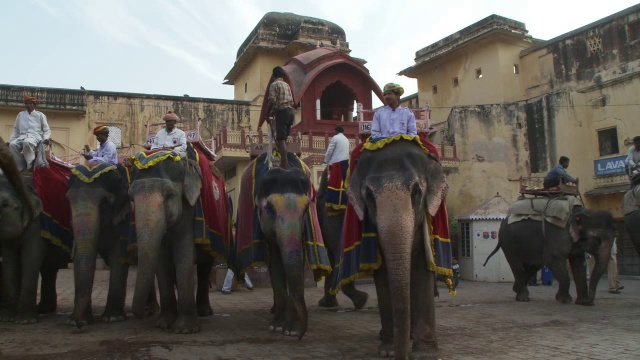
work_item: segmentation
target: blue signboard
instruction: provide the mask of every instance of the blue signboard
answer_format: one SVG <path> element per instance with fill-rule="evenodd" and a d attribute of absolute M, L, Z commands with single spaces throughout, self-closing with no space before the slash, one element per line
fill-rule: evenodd
<path fill-rule="evenodd" d="M 624 160 L 626 159 L 626 155 L 611 158 L 596 160 L 594 160 L 594 172 L 595 176 L 603 176 L 608 175 L 621 174 L 625 173 L 625 167 Z"/>

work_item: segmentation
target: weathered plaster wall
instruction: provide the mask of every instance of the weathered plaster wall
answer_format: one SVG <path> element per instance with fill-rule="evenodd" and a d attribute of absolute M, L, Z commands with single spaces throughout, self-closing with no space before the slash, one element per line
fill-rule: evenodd
<path fill-rule="evenodd" d="M 459 168 L 447 177 L 452 190 L 447 198 L 447 202 L 454 216 L 459 213 L 477 205 L 494 196 L 498 193 L 508 200 L 517 198 L 519 176 L 527 176 L 529 167 L 526 134 L 522 129 L 525 120 L 521 105 L 516 104 L 508 105 L 491 105 L 460 107 L 454 108 L 449 115 L 448 121 L 455 130 L 457 154 L 461 162 Z"/>

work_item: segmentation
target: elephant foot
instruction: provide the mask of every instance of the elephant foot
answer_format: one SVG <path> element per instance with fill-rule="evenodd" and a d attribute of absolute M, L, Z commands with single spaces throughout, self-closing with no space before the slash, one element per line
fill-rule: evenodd
<path fill-rule="evenodd" d="M 56 311 L 57 307 L 57 301 L 42 301 L 38 304 L 37 309 L 39 314 L 46 314 L 53 313 Z"/>
<path fill-rule="evenodd" d="M 102 323 L 103 322 L 109 323 L 116 322 L 120 322 L 125 321 L 126 317 L 126 313 L 122 310 L 118 309 L 119 310 L 106 308 L 104 312 L 101 316 Z"/>
<path fill-rule="evenodd" d="M 528 302 L 530 301 L 529 294 L 517 294 L 515 300 L 521 302 Z"/>
<path fill-rule="evenodd" d="M 562 303 L 571 303 L 573 300 L 570 294 L 563 294 L 557 293 L 555 297 L 556 300 Z"/>
<path fill-rule="evenodd" d="M 96 322 L 95 321 L 92 316 L 88 317 L 83 317 L 79 319 L 73 319 L 73 317 L 70 317 L 67 322 L 67 325 L 72 326 L 74 326 L 80 329 L 86 325 L 92 325 Z"/>
<path fill-rule="evenodd" d="M 328 308 L 334 308 L 338 307 L 338 302 L 335 296 L 333 296 L 329 295 L 324 297 L 318 301 L 318 305 L 319 307 Z"/>
<path fill-rule="evenodd" d="M 157 301 L 154 296 L 154 298 L 152 302 L 151 300 L 145 307 L 145 316 L 150 316 L 155 314 L 159 312 L 160 311 L 160 307 Z"/>
<path fill-rule="evenodd" d="M 301 328 L 300 324 L 297 322 L 293 322 L 295 323 L 288 324 L 284 327 L 283 332 L 284 336 L 298 337 L 296 338 L 300 339 L 303 337 L 305 333 Z"/>
<path fill-rule="evenodd" d="M 594 301 L 592 300 L 587 299 L 583 299 L 578 298 L 575 302 L 576 305 L 590 306 L 594 306 Z"/>
<path fill-rule="evenodd" d="M 16 324 L 22 325 L 35 324 L 38 322 L 37 319 L 38 315 L 34 313 L 27 313 L 23 314 L 18 314 L 12 321 Z"/>
<path fill-rule="evenodd" d="M 382 341 L 379 346 L 378 348 L 378 352 L 380 356 L 385 357 L 394 357 L 395 355 L 394 346 L 393 341 L 390 342 L 386 341 Z"/>
<path fill-rule="evenodd" d="M 197 306 L 197 313 L 199 317 L 206 317 L 211 316 L 213 315 L 213 311 L 210 305 L 208 304 L 203 305 Z"/>
<path fill-rule="evenodd" d="M 427 341 L 426 343 L 421 341 L 415 341 L 414 339 L 412 352 L 410 355 L 410 359 L 421 360 L 435 360 L 440 358 L 438 348 L 437 341 Z"/>
<path fill-rule="evenodd" d="M 160 316 L 157 322 L 156 321 L 156 326 L 164 330 L 167 330 L 172 329 L 174 324 L 176 320 L 176 315 L 172 313 L 165 313 L 167 312 L 160 314 Z"/>
<path fill-rule="evenodd" d="M 273 320 L 269 326 L 269 330 L 275 332 L 283 332 L 284 330 L 284 321 Z"/>
<path fill-rule="evenodd" d="M 180 315 L 174 323 L 173 325 L 174 333 L 181 334 L 191 334 L 200 332 L 201 328 L 199 324 L 196 316 L 190 315 L 188 316 L 184 315 Z"/>
<path fill-rule="evenodd" d="M 359 291 L 355 291 L 351 299 L 353 303 L 356 310 L 362 309 L 366 304 L 368 300 L 369 295 L 365 292 Z"/>

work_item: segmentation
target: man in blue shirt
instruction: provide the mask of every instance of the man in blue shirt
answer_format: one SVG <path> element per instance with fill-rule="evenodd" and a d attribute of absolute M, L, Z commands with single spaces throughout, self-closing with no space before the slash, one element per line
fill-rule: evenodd
<path fill-rule="evenodd" d="M 543 181 L 543 185 L 545 189 L 556 187 L 561 183 L 561 179 L 563 179 L 563 183 L 567 183 L 569 182 L 573 183 L 578 184 L 578 178 L 574 178 L 569 175 L 566 170 L 569 166 L 570 159 L 565 156 L 561 156 L 559 160 L 559 164 L 555 166 L 548 172 Z"/>
<path fill-rule="evenodd" d="M 93 129 L 93 133 L 100 144 L 99 148 L 95 151 L 91 150 L 88 145 L 84 145 L 85 151 L 84 157 L 90 164 L 95 165 L 99 162 L 102 162 L 116 166 L 118 161 L 117 156 L 117 150 L 116 146 L 112 141 L 108 140 L 109 132 L 109 128 L 106 126 L 99 126 Z"/>
<path fill-rule="evenodd" d="M 389 83 L 384 86 L 383 90 L 386 106 L 379 108 L 376 112 L 372 123 L 371 136 L 373 140 L 382 138 L 391 137 L 398 134 L 417 135 L 416 119 L 413 113 L 410 109 L 399 106 L 400 96 L 404 93 L 404 89 L 398 84 Z"/>

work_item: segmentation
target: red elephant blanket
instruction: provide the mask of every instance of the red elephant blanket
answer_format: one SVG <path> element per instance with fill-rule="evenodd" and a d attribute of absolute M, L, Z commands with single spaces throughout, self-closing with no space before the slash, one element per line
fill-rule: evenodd
<path fill-rule="evenodd" d="M 66 197 L 68 186 L 68 182 L 71 172 L 67 166 L 54 162 L 50 162 L 48 166 L 40 167 L 34 170 L 33 175 L 35 190 L 42 203 L 42 212 L 40 218 L 41 232 L 41 236 L 47 239 L 70 254 L 73 246 L 73 233 L 71 229 L 71 212 L 70 205 Z"/>

